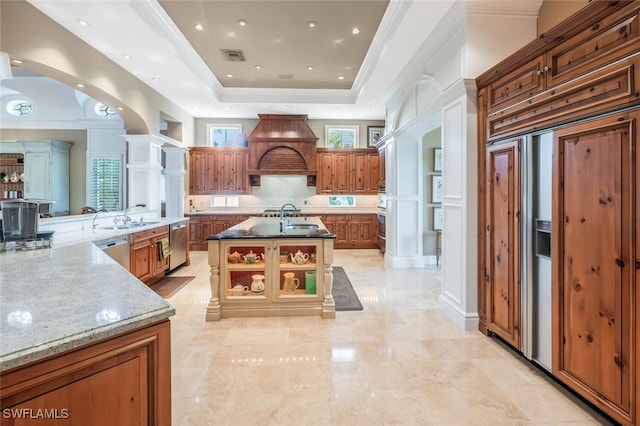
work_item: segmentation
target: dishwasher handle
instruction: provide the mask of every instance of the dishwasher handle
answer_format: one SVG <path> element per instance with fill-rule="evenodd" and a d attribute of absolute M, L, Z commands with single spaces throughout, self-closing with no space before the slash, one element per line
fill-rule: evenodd
<path fill-rule="evenodd" d="M 178 224 L 175 224 L 171 226 L 171 230 L 175 230 L 179 229 L 186 228 L 186 223 L 182 223 Z"/>
<path fill-rule="evenodd" d="M 101 249 L 105 249 L 116 246 L 129 243 L 128 242 L 127 238 L 124 238 L 116 240 L 101 242 L 96 245 Z"/>

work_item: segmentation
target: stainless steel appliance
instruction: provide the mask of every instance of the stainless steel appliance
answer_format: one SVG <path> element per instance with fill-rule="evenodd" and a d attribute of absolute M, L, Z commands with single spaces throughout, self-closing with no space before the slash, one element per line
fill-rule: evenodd
<path fill-rule="evenodd" d="M 6 200 L 1 202 L 3 235 L 6 241 L 22 241 L 36 239 L 39 223 L 39 203 L 34 201 L 30 201 L 19 199 L 14 200 Z"/>
<path fill-rule="evenodd" d="M 97 242 L 96 245 L 129 272 L 130 269 L 130 247 L 128 239 L 125 235 L 120 237 L 115 237 Z"/>
<path fill-rule="evenodd" d="M 187 237 L 187 221 L 172 224 L 170 228 L 170 244 L 171 254 L 169 258 L 169 269 L 170 271 L 185 263 L 186 261 Z"/>
<path fill-rule="evenodd" d="M 377 214 L 378 229 L 377 236 L 377 244 L 381 252 L 384 254 L 386 249 L 386 193 L 382 193 L 378 195 L 380 196 L 379 203 Z"/>
<path fill-rule="evenodd" d="M 552 229 L 551 216 L 552 204 L 552 155 L 553 137 L 551 132 L 525 138 L 523 149 L 522 240 L 523 244 L 522 257 L 522 322 L 524 326 L 522 332 L 522 346 L 524 355 L 546 369 L 551 370 L 552 347 L 551 302 L 551 258 L 550 245 Z"/>
<path fill-rule="evenodd" d="M 281 209 L 277 208 L 279 209 L 267 209 L 262 212 L 261 216 L 264 217 L 280 217 L 281 211 Z M 286 209 L 282 212 L 285 217 L 296 217 L 301 216 L 301 210 L 299 209 Z"/>

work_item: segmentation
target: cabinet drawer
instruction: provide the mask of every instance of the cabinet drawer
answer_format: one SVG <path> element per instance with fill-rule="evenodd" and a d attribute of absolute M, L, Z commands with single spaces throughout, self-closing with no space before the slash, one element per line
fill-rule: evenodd
<path fill-rule="evenodd" d="M 632 10 L 613 14 L 602 19 L 582 31 L 562 42 L 547 52 L 544 65 L 550 68 L 545 74 L 547 81 L 547 87 L 550 88 L 578 77 L 637 52 L 640 39 L 640 26 L 639 5 Z"/>
<path fill-rule="evenodd" d="M 130 236 L 130 242 L 133 244 L 145 240 L 153 238 L 157 238 L 164 235 L 168 237 L 169 229 L 168 225 L 167 226 L 159 227 L 135 233 Z"/>
<path fill-rule="evenodd" d="M 565 123 L 585 115 L 599 113 L 640 102 L 640 93 L 633 90 L 640 82 L 640 57 L 636 57 L 608 67 L 555 90 L 548 91 L 532 99 L 528 102 L 515 105 L 488 117 L 487 122 L 487 132 L 489 140 L 550 127 L 558 124 Z"/>
<path fill-rule="evenodd" d="M 491 113 L 520 101 L 531 97 L 545 89 L 543 69 L 544 67 L 542 55 L 524 65 L 507 74 L 489 86 L 487 99 L 488 105 L 488 112 Z"/>

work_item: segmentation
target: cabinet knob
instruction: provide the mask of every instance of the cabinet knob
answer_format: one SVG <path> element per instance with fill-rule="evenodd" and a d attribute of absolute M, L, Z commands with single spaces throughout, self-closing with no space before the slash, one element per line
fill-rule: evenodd
<path fill-rule="evenodd" d="M 539 70 L 535 73 L 539 76 L 542 76 L 544 73 L 544 71 Z"/>
<path fill-rule="evenodd" d="M 545 66 L 544 68 L 544 72 L 549 72 L 553 69 L 549 66 Z"/>

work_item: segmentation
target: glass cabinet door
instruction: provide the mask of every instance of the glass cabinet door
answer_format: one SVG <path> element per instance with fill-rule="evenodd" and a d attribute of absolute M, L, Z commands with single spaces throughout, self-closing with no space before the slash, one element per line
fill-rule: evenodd
<path fill-rule="evenodd" d="M 259 243 L 249 241 L 247 242 L 241 242 L 225 243 L 223 246 L 223 252 L 226 257 L 226 262 L 222 263 L 223 269 L 220 273 L 225 275 L 227 279 L 223 281 L 227 284 L 222 293 L 223 298 L 230 302 L 237 301 L 266 300 L 270 292 L 269 287 L 270 280 L 268 276 L 268 261 L 265 257 L 266 247 L 263 242 Z"/>
<path fill-rule="evenodd" d="M 275 294 L 276 300 L 280 302 L 292 301 L 315 300 L 321 299 L 323 295 L 322 266 L 322 251 L 317 242 L 308 242 L 304 240 L 279 240 L 274 254 L 277 258 L 275 272 L 278 284 Z"/>

